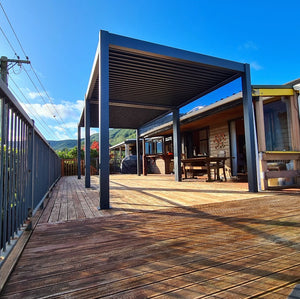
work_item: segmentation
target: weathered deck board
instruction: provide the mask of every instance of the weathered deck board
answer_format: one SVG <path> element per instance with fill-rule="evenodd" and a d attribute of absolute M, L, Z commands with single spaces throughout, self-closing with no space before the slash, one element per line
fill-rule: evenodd
<path fill-rule="evenodd" d="M 46 296 L 80 298 L 146 298 L 150 297 L 169 298 L 245 298 L 253 296 L 264 298 L 285 298 L 300 280 L 300 192 L 291 193 L 285 192 L 253 194 L 246 192 L 243 184 L 216 184 L 193 182 L 174 183 L 169 177 L 161 177 L 111 176 L 111 201 L 112 209 L 108 211 L 97 211 L 98 191 L 96 187 L 97 178 L 92 178 L 92 189 L 84 189 L 83 180 L 79 181 L 73 177 L 61 180 L 53 191 L 45 211 L 15 269 L 1 294 L 1 298 L 40 298 Z M 70 220 L 71 216 L 76 216 L 77 220 Z"/>

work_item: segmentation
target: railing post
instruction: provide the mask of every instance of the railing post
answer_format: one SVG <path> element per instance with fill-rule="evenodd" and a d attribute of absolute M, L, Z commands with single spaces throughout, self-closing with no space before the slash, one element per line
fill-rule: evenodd
<path fill-rule="evenodd" d="M 13 225 L 13 232 L 16 233 L 17 233 L 17 224 L 18 226 L 17 217 L 17 200 L 16 196 L 17 188 L 17 150 L 16 152 L 17 146 L 17 126 L 18 120 L 17 113 L 14 113 L 14 134 L 13 141 L 14 139 L 13 146 L 13 153 L 14 151 L 13 160 L 13 217 L 12 221 Z"/>
<path fill-rule="evenodd" d="M 7 228 L 8 236 L 8 243 L 10 246 L 11 242 L 11 238 L 13 238 L 13 222 L 14 216 L 13 218 L 14 198 L 14 192 L 13 188 L 14 178 L 14 152 L 13 148 L 14 142 L 13 140 L 14 134 L 13 135 L 14 129 L 14 114 L 12 109 L 11 109 L 9 114 L 10 122 L 10 130 L 9 134 L 10 134 L 7 144 L 9 147 L 9 152 L 7 153 L 9 156 L 9 162 L 8 166 L 9 168 L 8 197 L 8 230 Z"/>
<path fill-rule="evenodd" d="M 5 140 L 6 124 L 5 120 L 6 118 L 5 99 L 1 97 L 1 134 L 0 155 L 0 178 L 1 176 L 0 183 L 0 205 L 1 211 L 4 204 L 5 196 L 4 186 L 5 166 L 5 161 L 4 148 Z M 0 221 L 0 241 L 3 245 L 3 249 L 5 252 L 5 235 L 4 233 L 6 229 L 5 228 L 5 223 L 3 218 L 3 221 Z M 0 246 L 0 252 L 2 251 Z M 3 212 L 3 216 L 4 218 L 4 214 Z"/>
<path fill-rule="evenodd" d="M 82 127 L 78 126 L 77 144 L 77 162 L 78 170 L 77 168 L 78 174 L 78 179 L 81 179 L 81 128 Z"/>
<path fill-rule="evenodd" d="M 5 150 L 4 148 L 5 156 L 3 162 L 5 166 L 4 169 L 4 174 L 2 178 L 3 180 L 4 178 L 3 199 L 3 240 L 2 238 L 3 246 L 3 251 L 7 250 L 6 249 L 6 245 L 8 238 L 7 232 L 8 200 L 9 200 L 8 195 L 8 174 L 9 176 L 8 169 L 8 156 L 9 146 L 8 142 L 9 128 L 9 104 L 5 102 L 4 123 L 5 121 L 4 132 L 4 138 Z"/>
<path fill-rule="evenodd" d="M 51 155 L 51 152 L 49 144 L 48 145 L 48 189 L 50 188 L 51 184 L 51 163 L 50 159 Z"/>
<path fill-rule="evenodd" d="M 29 181 L 28 184 L 28 196 L 31 200 L 31 205 L 29 209 L 28 207 L 28 216 L 31 218 L 33 216 L 34 206 L 34 157 L 35 153 L 34 138 L 35 133 L 34 132 L 34 122 L 32 119 L 33 125 L 28 130 L 28 159 L 28 177 Z M 26 230 L 31 230 L 32 228 L 32 220 L 30 219 L 29 225 L 28 225 Z"/>

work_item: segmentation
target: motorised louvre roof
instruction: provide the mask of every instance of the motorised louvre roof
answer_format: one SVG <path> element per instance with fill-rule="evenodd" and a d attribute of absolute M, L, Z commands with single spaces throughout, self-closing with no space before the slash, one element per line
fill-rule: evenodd
<path fill-rule="evenodd" d="M 179 108 L 216 89 L 241 76 L 242 64 L 194 53 L 166 47 L 168 54 L 175 50 L 176 56 L 167 55 L 159 53 L 159 49 L 164 49 L 162 45 L 157 45 L 158 51 L 150 52 L 156 45 L 149 43 L 149 51 L 147 51 L 147 42 L 139 41 L 127 38 L 130 42 L 145 43 L 143 50 L 124 46 L 123 39 L 120 46 L 117 42 L 119 36 L 113 35 L 112 42 L 109 43 L 109 126 L 112 128 L 130 128 L 135 129 L 139 128 L 150 121 L 166 114 L 174 109 Z M 92 103 L 91 114 L 91 127 L 98 127 L 99 116 L 96 112 L 98 108 L 99 98 L 99 76 L 98 63 L 92 72 L 92 79 L 87 92 L 87 99 Z M 191 60 L 190 57 L 197 57 L 198 54 L 201 59 Z M 83 126 L 84 115 L 82 114 L 80 125 Z M 181 58 L 176 54 L 183 52 Z M 224 60 L 224 66 L 221 65 Z"/>

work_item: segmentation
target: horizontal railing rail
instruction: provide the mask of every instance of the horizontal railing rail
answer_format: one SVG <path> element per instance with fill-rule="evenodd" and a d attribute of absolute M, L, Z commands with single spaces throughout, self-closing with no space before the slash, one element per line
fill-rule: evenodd
<path fill-rule="evenodd" d="M 0 250 L 1 256 L 0 265 L 14 241 L 23 231 L 31 218 L 42 204 L 49 191 L 61 175 L 60 160 L 57 155 L 40 132 L 35 128 L 34 123 L 29 117 L 1 79 L 0 80 L 0 118 L 1 122 L 0 129 Z"/>

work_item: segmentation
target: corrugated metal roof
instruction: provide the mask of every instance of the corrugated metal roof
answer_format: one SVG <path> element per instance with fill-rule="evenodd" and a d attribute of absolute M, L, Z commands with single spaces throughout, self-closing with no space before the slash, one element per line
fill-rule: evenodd
<path fill-rule="evenodd" d="M 180 120 L 180 124 L 185 124 L 190 123 L 201 118 L 203 118 L 231 108 L 242 104 L 242 92 L 233 95 L 226 98 L 220 100 L 207 106 L 205 106 L 200 109 L 181 115 Z M 149 124 L 149 126 L 143 128 L 140 133 L 142 137 L 149 137 L 157 135 L 162 133 L 171 129 L 173 124 L 172 116 L 163 118 L 156 122 Z"/>

